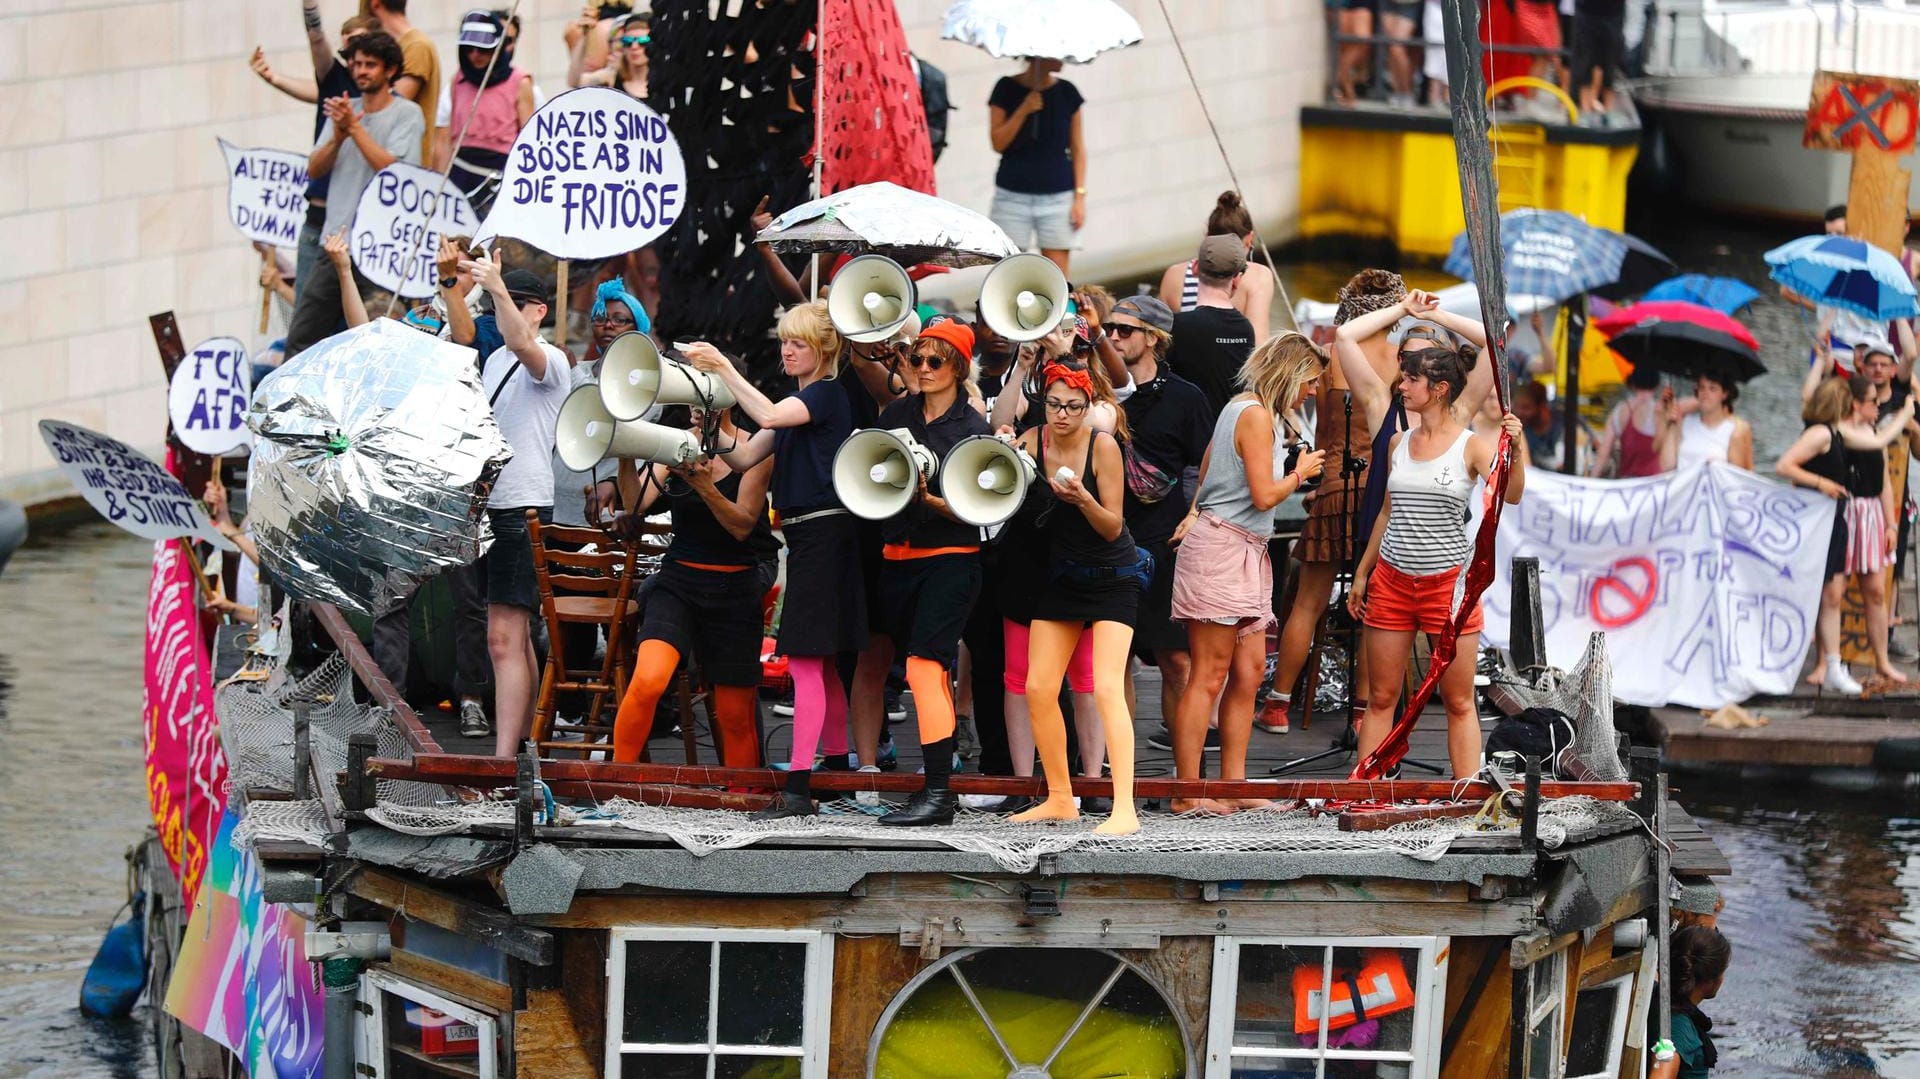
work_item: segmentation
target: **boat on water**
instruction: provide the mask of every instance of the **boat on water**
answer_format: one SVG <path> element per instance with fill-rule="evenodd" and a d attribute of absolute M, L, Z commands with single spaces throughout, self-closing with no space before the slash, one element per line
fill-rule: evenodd
<path fill-rule="evenodd" d="M 1850 155 L 1801 148 L 1815 71 L 1826 70 L 1911 78 L 1920 71 L 1920 10 L 1902 5 L 1858 2 L 1793 3 L 1764 0 L 1656 0 L 1646 28 L 1644 75 L 1633 83 L 1633 93 L 1646 122 L 1647 158 L 1658 165 L 1655 184 L 1676 192 L 1691 205 L 1724 212 L 1816 222 L 1827 207 L 1847 202 Z M 1920 178 L 1909 193 L 1909 205 L 1920 205 Z"/>

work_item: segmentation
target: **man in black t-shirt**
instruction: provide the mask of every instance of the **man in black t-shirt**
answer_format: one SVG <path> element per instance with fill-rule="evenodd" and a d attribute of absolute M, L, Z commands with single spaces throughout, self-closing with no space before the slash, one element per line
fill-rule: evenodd
<path fill-rule="evenodd" d="M 1202 242 L 1195 266 L 1198 289 L 1197 307 L 1173 317 L 1168 363 L 1183 377 L 1198 387 L 1205 394 L 1210 411 L 1209 425 L 1236 391 L 1235 378 L 1254 346 L 1253 324 L 1231 305 L 1233 293 L 1247 264 L 1243 241 L 1231 235 L 1213 235 Z"/>

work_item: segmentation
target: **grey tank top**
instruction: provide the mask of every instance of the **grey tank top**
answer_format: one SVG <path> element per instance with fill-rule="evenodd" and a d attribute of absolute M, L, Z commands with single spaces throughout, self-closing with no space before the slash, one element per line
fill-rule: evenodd
<path fill-rule="evenodd" d="M 1257 401 L 1239 398 L 1226 403 L 1216 423 L 1212 437 L 1212 451 L 1205 478 L 1198 493 L 1198 506 L 1214 516 L 1260 536 L 1271 536 L 1273 528 L 1273 509 L 1261 510 L 1255 506 L 1246 476 L 1245 465 L 1234 446 L 1234 432 L 1239 418 L 1246 409 L 1258 407 Z M 1275 424 L 1272 469 L 1277 474 L 1282 470 L 1286 455 L 1286 449 L 1279 425 Z"/>

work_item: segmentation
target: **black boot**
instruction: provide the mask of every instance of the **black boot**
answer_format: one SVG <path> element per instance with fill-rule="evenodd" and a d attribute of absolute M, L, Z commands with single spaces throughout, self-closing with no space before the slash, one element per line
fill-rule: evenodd
<path fill-rule="evenodd" d="M 878 819 L 879 824 L 888 826 L 911 827 L 951 824 L 958 806 L 958 796 L 948 789 L 924 789 L 913 795 L 905 806 Z"/>
<path fill-rule="evenodd" d="M 772 804 L 750 815 L 750 819 L 759 821 L 818 815 L 810 793 L 810 770 L 796 770 L 787 772 L 784 790 Z"/>

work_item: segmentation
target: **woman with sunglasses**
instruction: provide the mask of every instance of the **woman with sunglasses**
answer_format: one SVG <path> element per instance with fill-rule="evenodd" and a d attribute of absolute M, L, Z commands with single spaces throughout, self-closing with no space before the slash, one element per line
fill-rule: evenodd
<path fill-rule="evenodd" d="M 1348 598 L 1350 610 L 1364 622 L 1368 706 L 1359 726 L 1359 753 L 1363 758 L 1381 744 L 1392 727 L 1416 633 L 1440 634 L 1451 617 L 1456 583 L 1473 549 L 1464 525 L 1476 479 L 1490 479 L 1497 452 L 1496 438 L 1474 434 L 1466 424 L 1479 404 L 1462 402 L 1471 372 L 1489 366 L 1486 356 L 1471 344 L 1456 348 L 1430 339 L 1426 348 L 1408 348 L 1400 354 L 1399 392 L 1408 414 L 1418 415 L 1418 424 L 1390 440 L 1386 502 L 1376 520 Z M 1439 688 L 1447 716 L 1449 756 L 1455 779 L 1465 779 L 1480 771 L 1481 739 L 1474 690 L 1475 663 L 1483 617 L 1477 603 L 1461 628 L 1455 661 L 1441 677 Z M 1337 359 L 1357 400 L 1384 415 L 1390 390 L 1369 364 L 1357 342 L 1392 310 L 1349 322 L 1336 335 Z M 1521 421 L 1508 411 L 1500 421 L 1515 454 L 1504 499 L 1517 505 L 1525 489 L 1527 450 Z"/>
<path fill-rule="evenodd" d="M 472 10 L 463 16 L 456 47 L 458 73 L 443 84 L 436 108 L 433 166 L 436 171 L 448 171 L 449 178 L 468 198 L 475 213 L 484 216 L 493 203 L 508 156 L 519 133 L 536 110 L 533 75 L 512 65 L 519 32 L 518 16 L 507 17 L 485 10 Z M 457 153 L 453 142 L 461 137 Z"/>
<path fill-rule="evenodd" d="M 641 12 L 615 22 L 611 32 L 611 61 L 596 70 L 584 70 L 586 38 L 575 48 L 569 70 L 569 83 L 575 86 L 602 86 L 617 89 L 638 100 L 646 100 L 649 94 L 650 46 L 650 13 Z"/>
<path fill-rule="evenodd" d="M 899 513 L 881 522 L 883 561 L 878 575 L 876 615 L 882 618 L 869 651 L 879 671 L 890 667 L 897 649 L 906 650 L 905 675 L 913 694 L 925 769 L 925 786 L 902 808 L 879 818 L 884 826 L 921 826 L 951 823 L 958 801 L 949 786 L 957 723 L 952 691 L 960 637 L 981 587 L 980 530 L 953 517 L 940 493 L 943 477 L 936 477 Z M 973 409 L 962 388 L 974 343 L 971 329 L 955 319 L 926 326 L 899 367 L 907 392 L 880 412 L 878 427 L 889 430 L 905 429 L 940 460 L 964 438 L 990 433 L 985 420 Z"/>
<path fill-rule="evenodd" d="M 1035 600 L 1028 638 L 1026 704 L 1048 788 L 1045 802 L 1011 818 L 1015 822 L 1074 820 L 1080 815 L 1073 799 L 1064 724 L 1057 697 L 1071 659 L 1084 637 L 1091 637 L 1093 688 L 1113 777 L 1112 815 L 1095 832 L 1106 835 L 1129 835 L 1140 827 L 1133 801 L 1133 728 L 1125 697 L 1128 659 L 1142 578 L 1150 572 L 1123 521 L 1124 461 L 1116 438 L 1089 426 L 1087 416 L 1094 403 L 1094 384 L 1087 369 L 1052 363 L 1045 369 L 1042 405 L 1047 422 L 1022 434 L 1016 444 L 1036 460 L 1041 480 L 1030 487 L 1029 498 L 1038 502 L 1037 525 L 1046 542 L 1047 579 Z"/>

